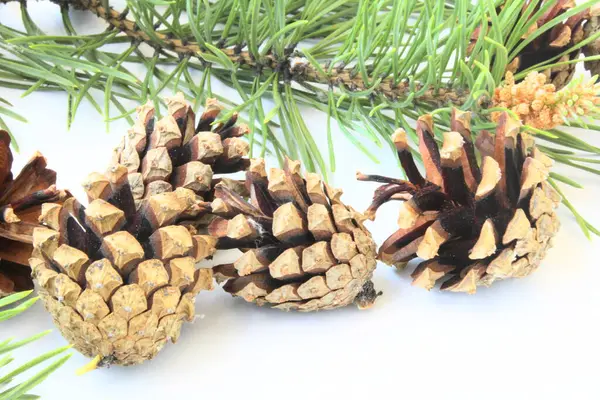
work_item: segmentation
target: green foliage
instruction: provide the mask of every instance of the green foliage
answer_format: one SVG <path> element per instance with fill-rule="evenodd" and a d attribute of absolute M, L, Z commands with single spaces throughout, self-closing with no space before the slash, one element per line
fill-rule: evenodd
<path fill-rule="evenodd" d="M 18 153 L 19 150 L 18 145 L 10 130 L 9 126 L 5 123 L 4 117 L 9 117 L 22 122 L 27 122 L 27 120 L 23 117 L 11 109 L 12 104 L 6 100 L 0 97 L 0 129 L 3 129 L 7 131 L 11 137 L 11 142 L 13 146 Z"/>
<path fill-rule="evenodd" d="M 529 43 L 567 18 L 592 6 L 597 0 L 587 1 L 538 27 L 533 34 L 526 35 L 536 20 L 554 5 L 554 1 L 532 0 L 497 1 L 393 0 L 228 0 L 128 1 L 125 9 L 106 8 L 110 1 L 92 0 L 55 1 L 59 5 L 66 36 L 48 36 L 37 27 L 27 11 L 27 1 L 20 2 L 23 30 L 0 26 L 0 86 L 22 89 L 25 96 L 36 90 L 64 91 L 68 94 L 67 117 L 70 125 L 82 101 L 89 101 L 104 117 L 106 124 L 118 118 L 131 119 L 134 108 L 128 105 L 152 100 L 158 108 L 164 105 L 159 93 L 181 90 L 199 106 L 207 97 L 215 97 L 233 109 L 221 117 L 227 118 L 235 111 L 243 112 L 251 129 L 249 139 L 254 156 L 272 152 L 281 160 L 285 154 L 302 161 L 308 170 L 320 170 L 324 175 L 335 168 L 335 148 L 331 135 L 331 124 L 336 122 L 344 136 L 376 163 L 380 155 L 372 153 L 364 143 L 370 142 L 381 148 L 392 148 L 389 137 L 395 128 L 403 127 L 415 141 L 410 121 L 425 113 L 433 113 L 439 129 L 448 128 L 451 106 L 476 111 L 474 133 L 492 126 L 486 116 L 493 91 L 502 81 L 507 65 Z M 557 162 L 594 173 L 589 156 L 598 156 L 600 150 L 559 130 L 549 132 L 530 129 L 531 133 L 549 144 L 545 148 Z M 327 113 L 327 158 L 320 150 L 304 123 L 300 109 L 303 105 Z M 108 23 L 107 31 L 89 35 L 78 34 L 73 27 L 67 3 L 94 13 Z M 576 51 L 599 36 L 599 32 L 559 55 L 522 71 L 517 77 L 558 64 L 560 57 Z M 236 90 L 242 100 L 237 104 L 213 92 L 210 83 L 216 79 Z M 556 145 L 588 154 L 577 160 L 551 151 Z M 145 65 L 145 76 L 140 80 L 132 70 L 137 65 Z M 273 100 L 275 107 L 266 113 L 265 99 Z M 94 100 L 94 91 L 104 95 L 103 105 Z M 123 51 L 114 51 L 114 44 L 122 44 Z M 590 125 L 587 129 L 600 130 L 598 126 Z"/>
<path fill-rule="evenodd" d="M 71 347 L 70 345 L 61 347 L 43 354 L 23 364 L 10 372 L 2 374 L 2 369 L 15 360 L 7 353 L 24 346 L 48 334 L 51 331 L 46 331 L 23 340 L 17 341 L 13 338 L 9 338 L 0 342 L 0 400 L 17 400 L 34 399 L 39 397 L 27 393 L 32 389 L 43 381 L 70 358 L 70 354 L 59 356 Z M 15 317 L 23 312 L 33 305 L 38 299 L 38 296 L 24 300 L 31 295 L 32 291 L 28 291 L 19 293 L 0 299 L 0 322 Z M 13 380 L 23 373 L 46 362 L 49 361 L 43 368 L 27 379 L 19 383 L 14 383 Z"/>

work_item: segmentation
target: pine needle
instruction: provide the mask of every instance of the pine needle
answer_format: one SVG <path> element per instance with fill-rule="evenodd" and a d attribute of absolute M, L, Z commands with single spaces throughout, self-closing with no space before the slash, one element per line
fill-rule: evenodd
<path fill-rule="evenodd" d="M 82 367 L 76 370 L 76 374 L 77 376 L 81 376 L 98 368 L 98 364 L 99 364 L 102 358 L 100 355 L 96 355 L 91 361 Z"/>
<path fill-rule="evenodd" d="M 0 393 L 0 400 L 27 399 L 34 399 L 39 397 L 27 393 L 43 381 L 70 358 L 71 353 L 55 361 L 23 382 L 15 385 L 7 389 Z M 27 291 L 16 293 L 0 299 L 0 321 L 12 318 L 24 312 L 32 306 L 39 298 L 36 297 L 25 300 L 31 295 L 33 291 Z M 50 351 L 32 359 L 10 372 L 4 375 L 0 375 L 0 387 L 10 383 L 21 374 L 34 368 L 57 357 L 72 347 L 70 344 Z M 5 354 L 11 351 L 24 346 L 45 336 L 52 331 L 48 330 L 19 341 L 10 338 L 0 342 L 0 355 Z M 0 359 L 0 368 L 4 367 L 15 360 L 9 354 Z"/>

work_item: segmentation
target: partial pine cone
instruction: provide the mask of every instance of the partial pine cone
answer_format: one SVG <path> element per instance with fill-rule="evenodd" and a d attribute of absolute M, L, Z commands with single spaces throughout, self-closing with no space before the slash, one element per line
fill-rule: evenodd
<path fill-rule="evenodd" d="M 42 203 L 50 201 L 61 201 L 69 194 L 57 190 L 55 186 L 56 180 L 56 173 L 46 167 L 46 159 L 39 153 L 35 154 L 14 179 L 11 172 L 13 157 L 10 148 L 11 137 L 5 130 L 0 130 L 0 298 L 16 292 L 33 289 L 33 285 L 28 259 L 32 250 L 32 233 L 37 224 L 37 219 L 40 213 Z"/>
<path fill-rule="evenodd" d="M 166 98 L 169 113 L 161 119 L 155 120 L 155 109 L 150 102 L 138 108 L 138 116 L 135 124 L 114 151 L 111 164 L 126 167 L 125 180 L 129 182 L 136 209 L 140 207 L 150 196 L 161 193 L 170 192 L 179 187 L 189 189 L 206 199 L 210 200 L 213 187 L 218 183 L 223 182 L 236 190 L 243 190 L 243 183 L 225 177 L 217 178 L 216 174 L 229 174 L 247 169 L 249 162 L 247 156 L 249 149 L 248 143 L 242 138 L 249 130 L 245 124 L 237 124 L 237 113 L 225 122 L 215 123 L 221 111 L 221 107 L 215 99 L 208 99 L 199 121 L 195 124 L 195 114 L 181 92 L 174 96 Z M 108 181 L 99 178 L 97 174 L 91 174 L 83 186 L 93 198 L 102 197 Z"/>
<path fill-rule="evenodd" d="M 594 12 L 592 9 L 593 16 L 589 20 L 584 27 L 584 37 L 589 37 L 600 32 L 600 5 L 597 5 Z M 600 37 L 583 47 L 583 52 L 586 57 L 600 56 Z M 585 68 L 590 71 L 592 75 L 600 75 L 600 60 L 591 60 L 589 61 L 585 61 Z"/>
<path fill-rule="evenodd" d="M 543 62 L 553 59 L 581 42 L 593 33 L 588 30 L 584 30 L 585 25 L 589 25 L 590 21 L 599 11 L 595 8 L 591 8 L 564 19 L 565 20 L 541 34 L 523 48 L 517 56 L 508 66 L 507 71 L 515 74 Z M 531 25 L 527 34 L 523 36 L 521 40 L 525 40 L 531 35 L 536 33 L 537 29 L 552 20 L 566 13 L 576 5 L 574 0 L 543 0 L 538 2 L 533 10 L 528 15 L 534 16 L 542 8 L 550 1 L 554 4 Z M 560 89 L 569 83 L 575 72 L 576 63 L 558 65 L 540 72 L 548 76 L 548 81 Z M 580 57 L 582 50 L 578 49 L 562 56 L 554 61 L 561 63 L 571 61 Z M 481 32 L 481 26 L 472 35 L 469 47 L 469 53 L 473 50 Z M 585 66 L 589 69 L 598 62 L 590 62 Z M 495 12 L 500 13 L 505 5 L 501 5 Z M 527 2 L 523 7 L 523 12 L 531 5 Z M 492 29 L 490 21 L 487 28 Z M 586 55 L 590 50 L 585 48 Z"/>
<path fill-rule="evenodd" d="M 317 174 L 309 173 L 301 175 L 299 162 L 287 160 L 283 169 L 272 168 L 268 177 L 263 159 L 254 159 L 246 175 L 246 185 L 251 197 L 249 203 L 225 185 L 217 185 L 212 206 L 213 213 L 219 216 L 209 225 L 209 233 L 218 238 L 217 249 L 242 249 L 243 255 L 232 264 L 220 265 L 213 268 L 215 276 L 219 282 L 225 281 L 224 290 L 251 302 L 284 310 L 315 311 L 342 307 L 354 302 L 361 308 L 370 307 L 380 293 L 376 292 L 370 279 L 376 266 L 376 245 L 362 223 L 365 217 L 340 201 L 342 192 L 325 184 Z"/>
<path fill-rule="evenodd" d="M 560 201 L 560 197 L 549 184 L 547 180 L 552 161 L 534 146 L 533 141 L 520 130 L 520 123 L 512 119 L 505 112 L 499 119 L 495 137 L 484 131 L 480 133 L 474 145 L 471 139 L 470 114 L 453 110 L 450 132 L 445 132 L 442 148 L 437 148 L 432 117 L 426 114 L 417 120 L 417 133 L 420 140 L 419 147 L 426 173 L 425 179 L 416 167 L 403 130 L 397 130 L 393 138 L 403 168 L 408 180 L 358 174 L 358 180 L 386 183 L 375 191 L 373 202 L 365 214 L 373 219 L 379 206 L 391 200 L 404 200 L 398 220 L 399 229 L 385 241 L 379 250 L 379 259 L 388 264 L 402 268 L 411 260 L 418 257 L 423 259 L 412 274 L 413 284 L 429 290 L 442 280 L 441 289 L 456 292 L 474 293 L 479 285 L 488 286 L 497 280 L 524 277 L 535 271 L 546 254 L 559 227 L 559 222 L 554 211 Z M 478 164 L 475 145 L 480 153 L 482 164 Z"/>
<path fill-rule="evenodd" d="M 211 256 L 215 250 L 216 239 L 208 235 L 197 234 L 196 227 L 210 211 L 210 203 L 204 200 L 212 198 L 214 185 L 218 185 L 245 193 L 243 184 L 228 178 L 217 178 L 214 174 L 234 172 L 244 169 L 250 163 L 245 157 L 248 146 L 239 136 L 247 131 L 245 126 L 235 126 L 235 117 L 223 124 L 213 124 L 220 110 L 214 100 L 209 100 L 198 124 L 194 127 L 194 113 L 180 94 L 167 100 L 169 114 L 155 123 L 153 107 L 149 105 L 140 107 L 136 123 L 115 153 L 108 171 L 104 174 L 91 173 L 83 185 L 90 203 L 86 208 L 72 197 L 62 205 L 44 203 L 39 221 L 44 227 L 34 229 L 34 251 L 30 262 L 34 278 L 40 286 L 40 295 L 62 333 L 79 351 L 88 356 L 101 358 L 100 365 L 117 364 L 126 365 L 137 364 L 154 357 L 167 341 L 177 341 L 183 321 L 193 321 L 195 313 L 194 299 L 201 290 L 212 289 L 212 270 L 195 268 L 197 262 Z"/>

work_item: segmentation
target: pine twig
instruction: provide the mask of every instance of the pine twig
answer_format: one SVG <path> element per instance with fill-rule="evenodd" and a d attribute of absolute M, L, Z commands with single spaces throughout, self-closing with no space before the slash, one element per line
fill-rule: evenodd
<path fill-rule="evenodd" d="M 313 66 L 304 56 L 291 54 L 278 57 L 271 53 L 267 54 L 259 61 L 248 51 L 241 51 L 238 47 L 218 49 L 230 62 L 252 70 L 268 70 L 279 73 L 287 81 L 309 82 L 336 87 L 342 87 L 352 91 L 364 91 L 372 89 L 362 77 L 349 68 L 339 67 L 327 72 L 329 65 L 321 64 L 317 67 Z M 205 55 L 211 54 L 207 48 L 194 41 L 184 41 L 156 31 L 153 39 L 137 26 L 136 23 L 111 7 L 106 8 L 101 0 L 50 0 L 62 6 L 67 4 L 77 9 L 88 10 L 104 20 L 111 26 L 135 40 L 143 42 L 157 49 L 172 51 L 182 58 L 195 56 L 202 60 L 206 59 Z M 462 105 L 469 99 L 469 90 L 465 88 L 454 89 L 429 87 L 425 89 L 423 84 L 419 82 L 412 84 L 406 80 L 396 83 L 393 77 L 386 77 L 380 81 L 378 85 L 372 88 L 374 94 L 380 94 L 392 101 L 407 98 L 411 92 L 421 93 L 413 100 L 434 105 L 440 107 L 449 103 L 458 106 Z M 19 0 L 0 0 L 0 3 L 6 3 Z"/>

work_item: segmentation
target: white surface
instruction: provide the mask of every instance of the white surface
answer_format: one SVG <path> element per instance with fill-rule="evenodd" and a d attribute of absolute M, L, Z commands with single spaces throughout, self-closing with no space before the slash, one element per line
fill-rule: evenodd
<path fill-rule="evenodd" d="M 155 360 L 137 367 L 102 369 L 78 378 L 73 372 L 88 361 L 78 354 L 34 391 L 45 399 L 245 399 L 393 399 L 599 399 L 598 380 L 600 297 L 597 287 L 600 277 L 596 240 L 588 243 L 566 208 L 559 211 L 563 226 L 543 266 L 530 278 L 497 283 L 491 289 L 480 289 L 475 296 L 425 291 L 411 286 L 408 274 L 380 264 L 373 279 L 383 295 L 372 310 L 362 312 L 354 308 L 311 314 L 288 313 L 252 306 L 217 289 L 197 297 L 197 311 L 206 317 L 184 327 L 179 343 L 167 346 Z M 49 166 L 58 172 L 60 188 L 70 188 L 81 197 L 80 183 L 89 172 L 104 169 L 110 152 L 128 126 L 124 120 L 111 124 L 111 133 L 106 135 L 102 117 L 84 102 L 70 131 L 66 131 L 66 95 L 37 93 L 21 100 L 19 92 L 3 90 L 1 94 L 15 104 L 15 110 L 30 119 L 28 125 L 9 121 L 22 149 L 15 159 L 15 170 L 21 167 L 35 150 L 39 150 L 49 159 Z M 376 185 L 355 182 L 355 171 L 393 175 L 399 174 L 395 159 L 387 149 L 380 151 L 381 164 L 375 165 L 351 146 L 341 133 L 335 131 L 338 170 L 332 183 L 345 189 L 344 201 L 364 211 Z M 565 191 L 590 222 L 600 227 L 600 216 L 597 210 L 600 178 L 568 170 L 569 175 L 587 186 L 584 192 L 565 187 Z M 1 325 L 0 340 L 9 336 L 24 337 L 52 327 L 52 320 L 39 303 L 29 312 Z M 19 363 L 66 343 L 57 331 L 13 354 Z M 385 206 L 375 222 L 369 225 L 379 244 L 395 229 L 397 205 Z M 41 28 L 60 32 L 60 19 L 55 7 L 44 3 L 29 6 Z M 324 144 L 326 116 L 306 109 L 304 113 L 310 131 Z M 18 10 L 13 6 L 0 6 L 0 21 L 18 21 Z M 585 137 L 600 146 L 600 139 L 587 133 Z"/>

